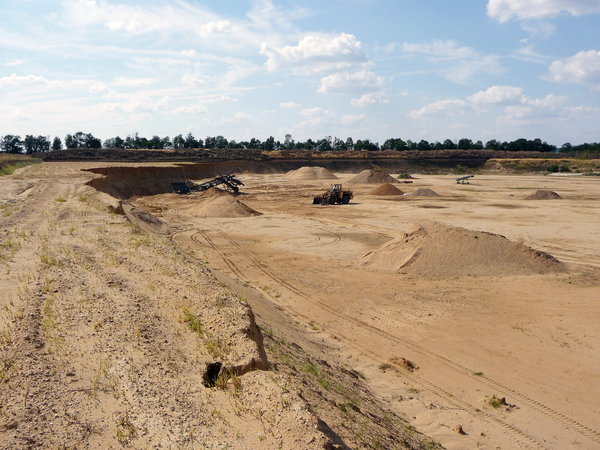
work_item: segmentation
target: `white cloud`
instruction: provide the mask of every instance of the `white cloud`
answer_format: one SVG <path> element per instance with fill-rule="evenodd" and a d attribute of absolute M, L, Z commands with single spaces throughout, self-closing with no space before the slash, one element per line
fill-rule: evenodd
<path fill-rule="evenodd" d="M 589 51 L 582 51 L 571 57 L 563 61 L 554 61 L 550 66 L 550 72 L 553 80 L 559 82 L 568 82 L 580 84 L 590 84 L 596 86 L 600 86 L 600 51 L 591 50 Z"/>
<path fill-rule="evenodd" d="M 132 62 L 139 65 L 143 65 L 152 66 L 152 68 L 157 67 L 155 66 L 166 67 L 176 65 L 193 65 L 190 61 L 185 59 L 165 58 L 139 57 L 133 57 Z"/>
<path fill-rule="evenodd" d="M 246 125 L 255 124 L 259 122 L 257 118 L 249 114 L 241 112 L 237 112 L 233 117 L 223 118 L 219 123 L 219 125 L 223 125 L 239 127 L 239 126 Z"/>
<path fill-rule="evenodd" d="M 382 89 L 386 83 L 385 77 L 381 77 L 372 72 L 364 69 L 355 73 L 344 72 L 330 75 L 321 79 L 321 85 L 317 91 L 325 94 L 330 93 L 353 93 L 378 90 Z"/>
<path fill-rule="evenodd" d="M 29 114 L 25 111 L 21 109 L 10 110 L 9 117 L 12 119 L 17 121 L 21 121 L 30 120 L 31 118 Z"/>
<path fill-rule="evenodd" d="M 409 113 L 409 117 L 416 118 L 435 115 L 441 115 L 452 116 L 463 115 L 468 110 L 472 108 L 466 101 L 458 99 L 454 100 L 441 100 L 431 104 L 427 105 L 419 110 L 414 110 Z"/>
<path fill-rule="evenodd" d="M 501 22 L 505 22 L 513 18 L 524 20 L 556 17 L 562 13 L 568 13 L 577 16 L 587 14 L 600 12 L 600 0 L 489 0 L 487 7 L 487 12 L 490 17 L 494 17 Z"/>
<path fill-rule="evenodd" d="M 527 97 L 523 97 L 522 102 L 523 104 L 530 105 L 537 107 L 539 107 L 551 109 L 563 104 L 569 99 L 565 96 L 556 96 L 553 94 L 548 94 L 545 98 L 541 99 L 532 99 Z"/>
<path fill-rule="evenodd" d="M 296 103 L 292 102 L 283 102 L 285 103 L 280 103 L 280 107 L 283 109 L 289 109 L 301 107 L 301 104 Z"/>
<path fill-rule="evenodd" d="M 366 118 L 365 114 L 360 114 L 362 115 L 344 115 L 341 120 L 341 124 L 347 126 L 347 125 L 351 125 L 364 121 Z"/>
<path fill-rule="evenodd" d="M 475 75 L 482 74 L 498 74 L 505 70 L 500 63 L 500 59 L 496 54 L 482 55 L 470 47 L 463 46 L 459 46 L 457 42 L 453 40 L 434 40 L 429 43 L 403 43 L 403 51 L 408 54 L 423 55 L 428 56 L 430 61 L 438 68 L 436 72 L 440 75 L 458 84 L 466 84 L 470 83 Z"/>
<path fill-rule="evenodd" d="M 313 74 L 336 70 L 346 70 L 364 65 L 369 63 L 367 56 L 355 36 L 343 33 L 337 36 L 325 35 L 307 35 L 295 46 L 288 46 L 281 48 L 274 47 L 266 43 L 262 44 L 260 52 L 268 57 L 267 67 L 270 71 L 281 70 L 292 70 L 296 73 Z"/>
<path fill-rule="evenodd" d="M 378 93 L 374 94 L 365 94 L 361 96 L 361 97 L 357 99 L 355 98 L 351 100 L 351 105 L 357 107 L 363 107 L 374 104 L 378 103 L 379 104 L 384 104 L 389 103 L 389 99 L 385 98 L 383 93 Z"/>
<path fill-rule="evenodd" d="M 561 96 L 556 96 L 551 94 L 541 99 L 532 99 L 527 97 L 523 97 L 522 104 L 517 106 L 513 105 L 507 106 L 505 110 L 506 115 L 498 118 L 499 122 L 523 124 L 545 119 L 563 116 L 570 114 L 569 108 L 561 106 L 567 101 L 567 97 Z"/>
<path fill-rule="evenodd" d="M 195 77 L 193 75 L 187 74 L 182 77 L 182 83 L 186 85 L 193 86 L 191 87 L 207 86 L 208 84 L 204 79 Z"/>
<path fill-rule="evenodd" d="M 50 82 L 43 77 L 34 75 L 19 76 L 15 74 L 13 74 L 7 77 L 0 78 L 0 87 L 13 86 L 19 87 L 24 86 L 28 86 L 38 84 L 47 84 Z"/>
<path fill-rule="evenodd" d="M 132 33 L 136 31 L 141 30 L 143 27 L 142 23 L 134 19 L 130 19 L 129 21 L 124 21 L 120 20 L 112 22 L 108 22 L 104 25 L 112 31 L 117 31 L 122 29 L 128 32 Z"/>
<path fill-rule="evenodd" d="M 118 77 L 112 85 L 115 86 L 132 87 L 136 87 L 147 86 L 155 83 L 159 80 L 152 78 L 137 78 L 133 79 L 122 77 Z"/>
<path fill-rule="evenodd" d="M 532 37 L 544 39 L 549 37 L 556 32 L 556 26 L 548 22 L 541 21 L 543 22 L 530 23 L 532 22 L 525 22 L 521 23 L 521 28 L 529 33 Z"/>
<path fill-rule="evenodd" d="M 505 103 L 518 101 L 523 94 L 523 89 L 518 87 L 508 86 L 493 86 L 484 91 L 480 91 L 468 97 L 467 100 L 473 104 L 478 105 L 484 104 Z"/>
<path fill-rule="evenodd" d="M 413 53 L 424 54 L 444 59 L 465 59 L 477 57 L 477 52 L 473 49 L 469 47 L 458 47 L 458 44 L 453 40 L 448 40 L 444 41 L 438 40 L 434 40 L 430 43 L 418 43 L 414 44 L 403 42 L 403 49 L 405 53 Z"/>
<path fill-rule="evenodd" d="M 335 115 L 330 111 L 319 107 L 314 107 L 316 108 L 306 108 L 299 112 L 299 114 L 306 118 L 325 117 L 331 117 Z"/>
<path fill-rule="evenodd" d="M 6 66 L 15 66 L 20 65 L 29 61 L 25 60 L 18 59 L 4 64 Z"/>
<path fill-rule="evenodd" d="M 549 94 L 544 98 L 534 99 L 524 96 L 522 88 L 510 86 L 493 86 L 484 91 L 480 91 L 468 97 L 466 102 L 462 99 L 442 100 L 429 104 L 418 110 L 411 111 L 408 116 L 414 119 L 441 115 L 451 117 L 459 116 L 480 111 L 476 108 L 481 105 L 507 105 L 504 110 L 507 115 L 503 118 L 509 120 L 533 116 L 542 117 L 557 115 L 567 109 L 563 106 L 567 101 L 568 97 Z"/>
<path fill-rule="evenodd" d="M 232 34 L 238 31 L 232 24 L 229 20 L 222 20 L 220 21 L 213 21 L 201 26 L 199 30 L 199 33 L 202 37 L 207 38 L 220 35 L 228 34 Z"/>
<path fill-rule="evenodd" d="M 176 115 L 183 114 L 195 114 L 204 113 L 208 112 L 208 108 L 205 105 L 199 104 L 195 105 L 189 106 L 183 106 L 176 108 L 171 111 L 171 113 Z"/>
<path fill-rule="evenodd" d="M 166 106 L 172 102 L 172 98 L 170 96 L 166 96 L 158 100 L 154 100 L 150 98 L 140 97 L 142 98 L 132 98 L 126 103 L 105 103 L 98 105 L 98 109 L 105 111 L 114 111 L 119 110 L 131 113 L 143 110 L 147 110 L 157 111 L 165 109 Z"/>

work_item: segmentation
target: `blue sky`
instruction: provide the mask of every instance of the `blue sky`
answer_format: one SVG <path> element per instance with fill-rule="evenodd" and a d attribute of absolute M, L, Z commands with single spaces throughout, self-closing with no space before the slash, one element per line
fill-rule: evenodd
<path fill-rule="evenodd" d="M 432 141 L 467 137 L 474 140 L 540 138 L 554 144 L 600 142 L 600 0 L 379 0 L 353 0 L 289 1 L 277 0 L 163 1 L 67 0 L 52 2 L 37 0 L 3 0 L 0 4 L 0 134 L 64 136 L 81 130 L 103 139 L 135 133 L 148 137 L 193 133 L 197 137 L 221 135 L 234 140 L 265 139 L 271 135 L 282 141 L 288 132 L 295 140 L 320 139 L 326 136 L 383 141 L 389 137 Z"/>

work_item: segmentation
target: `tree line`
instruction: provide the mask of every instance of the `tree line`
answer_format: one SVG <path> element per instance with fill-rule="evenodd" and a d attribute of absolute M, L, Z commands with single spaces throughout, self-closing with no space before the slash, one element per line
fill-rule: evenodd
<path fill-rule="evenodd" d="M 258 149 L 267 151 L 282 150 L 341 151 L 371 151 L 388 150 L 397 151 L 420 150 L 480 150 L 540 152 L 583 153 L 600 153 L 600 143 L 586 143 L 579 145 L 564 144 L 559 148 L 540 139 L 527 140 L 523 138 L 508 142 L 491 139 L 484 144 L 481 140 L 476 141 L 466 138 L 455 141 L 447 139 L 442 142 L 415 141 L 392 138 L 388 139 L 381 145 L 368 139 L 354 141 L 350 136 L 345 140 L 329 136 L 317 140 L 295 141 L 290 134 L 285 135 L 283 143 L 275 140 L 273 135 L 263 141 L 256 138 L 245 141 L 228 140 L 222 136 L 207 136 L 204 140 L 195 138 L 191 132 L 184 136 L 180 133 L 171 140 L 169 136 L 164 137 L 154 136 L 149 139 L 140 136 L 136 133 L 129 135 L 124 139 L 118 136 L 101 141 L 90 133 L 77 132 L 65 135 L 64 142 L 57 136 L 51 142 L 49 136 L 40 136 L 26 135 L 24 139 L 16 135 L 6 135 L 0 138 L 0 151 L 15 154 L 30 154 L 54 150 L 86 148 L 151 149 L 160 150 L 171 149 L 175 150 L 204 148 L 217 149 Z"/>

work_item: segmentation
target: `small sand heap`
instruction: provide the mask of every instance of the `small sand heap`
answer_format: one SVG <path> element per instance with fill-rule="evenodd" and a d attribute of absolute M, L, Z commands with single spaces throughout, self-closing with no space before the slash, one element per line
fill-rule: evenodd
<path fill-rule="evenodd" d="M 306 166 L 299 169 L 290 171 L 285 174 L 286 178 L 299 181 L 326 180 L 334 180 L 339 178 L 327 169 L 322 167 L 312 167 Z"/>
<path fill-rule="evenodd" d="M 412 196 L 436 197 L 439 197 L 439 194 L 432 190 L 433 189 L 425 188 L 420 188 L 410 194 Z"/>
<path fill-rule="evenodd" d="M 542 200 L 561 199 L 562 197 L 558 194 L 552 191 L 548 190 L 538 190 L 534 193 L 524 198 L 527 200 Z"/>
<path fill-rule="evenodd" d="M 370 192 L 370 195 L 385 196 L 403 195 L 405 193 L 404 192 L 391 184 L 387 183 L 381 185 L 374 190 Z"/>
<path fill-rule="evenodd" d="M 425 222 L 415 226 L 412 230 L 402 236 L 383 245 L 362 257 L 359 264 L 374 270 L 432 276 L 495 276 L 528 275 L 561 272 L 565 270 L 564 265 L 552 256 L 519 243 L 512 242 L 500 235 L 454 227 L 435 222 Z"/>
<path fill-rule="evenodd" d="M 231 195 L 229 192 L 213 187 L 204 192 L 198 196 L 198 203 L 188 209 L 186 213 L 199 217 L 207 217 L 230 218 L 255 216 L 263 214 L 249 207 Z"/>
<path fill-rule="evenodd" d="M 364 170 L 348 181 L 348 183 L 361 184 L 370 184 L 393 183 L 397 183 L 398 181 L 392 177 L 386 172 L 381 170 Z"/>

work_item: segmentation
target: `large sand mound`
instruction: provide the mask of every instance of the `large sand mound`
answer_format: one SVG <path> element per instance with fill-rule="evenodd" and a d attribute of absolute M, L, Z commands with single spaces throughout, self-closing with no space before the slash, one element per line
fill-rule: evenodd
<path fill-rule="evenodd" d="M 436 197 L 440 195 L 431 189 L 427 188 L 420 188 L 410 194 L 412 196 Z"/>
<path fill-rule="evenodd" d="M 242 202 L 238 200 L 226 191 L 216 188 L 210 188 L 197 197 L 200 197 L 199 203 L 189 208 L 187 212 L 198 217 L 230 218 L 243 217 L 262 215 L 263 214 L 249 207 Z"/>
<path fill-rule="evenodd" d="M 538 190 L 534 193 L 524 198 L 527 200 L 542 200 L 561 199 L 562 197 L 558 194 L 552 191 L 548 190 Z"/>
<path fill-rule="evenodd" d="M 372 191 L 371 190 L 370 195 L 387 196 L 399 195 L 403 195 L 405 193 L 404 192 L 391 184 L 387 183 L 383 184 Z"/>
<path fill-rule="evenodd" d="M 290 171 L 285 174 L 286 178 L 299 181 L 324 180 L 332 180 L 339 178 L 327 169 L 322 167 L 310 167 L 306 166 L 299 169 Z"/>
<path fill-rule="evenodd" d="M 397 183 L 398 181 L 389 175 L 387 172 L 379 170 L 364 170 L 348 181 L 348 183 L 361 184 L 370 184 L 393 183 Z"/>
<path fill-rule="evenodd" d="M 502 236 L 490 233 L 474 231 L 456 227 L 452 227 L 435 222 L 425 222 L 417 225 L 408 233 L 383 245 L 362 257 L 360 263 L 370 269 L 431 276 L 500 276 L 541 274 L 565 271 L 564 265 L 552 256 L 519 243 L 512 242 Z"/>

